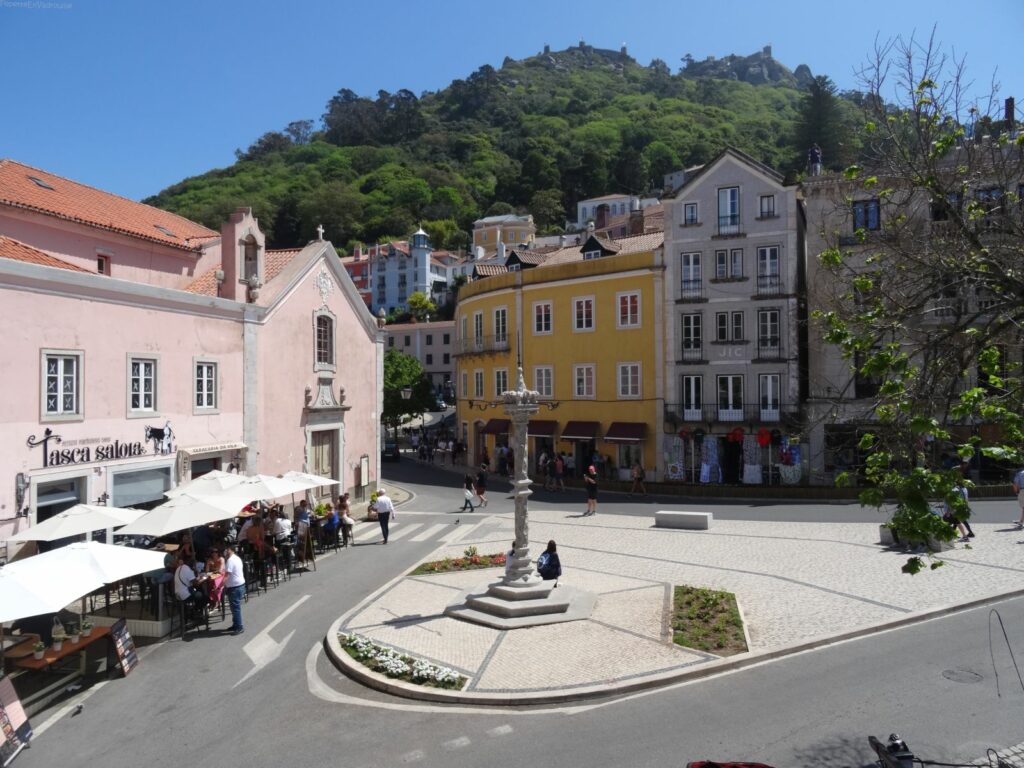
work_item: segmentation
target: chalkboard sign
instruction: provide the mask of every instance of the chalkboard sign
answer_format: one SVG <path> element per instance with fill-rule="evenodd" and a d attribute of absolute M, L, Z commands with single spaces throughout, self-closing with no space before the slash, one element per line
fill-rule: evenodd
<path fill-rule="evenodd" d="M 125 677 L 137 666 L 139 660 L 134 642 L 127 628 L 125 619 L 121 618 L 111 628 L 111 635 L 120 664 Z"/>
<path fill-rule="evenodd" d="M 2 677 L 0 681 L 0 729 L 3 735 L 3 739 L 0 743 L 0 766 L 6 768 L 29 742 L 32 737 L 32 730 L 27 717 L 9 677 Z"/>

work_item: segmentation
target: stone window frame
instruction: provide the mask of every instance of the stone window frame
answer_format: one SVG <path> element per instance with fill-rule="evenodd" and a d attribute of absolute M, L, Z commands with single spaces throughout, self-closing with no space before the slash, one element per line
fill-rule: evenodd
<path fill-rule="evenodd" d="M 127 352 L 126 356 L 127 362 L 125 373 L 126 381 L 126 419 L 151 419 L 160 415 L 160 385 L 159 381 L 161 365 L 160 355 L 155 353 L 137 353 Z M 132 363 L 137 362 L 151 362 L 153 366 L 153 406 L 149 409 L 132 407 Z"/>
<path fill-rule="evenodd" d="M 337 373 L 337 316 L 325 305 L 312 312 L 312 326 L 314 346 L 313 369 L 315 373 L 324 372 Z M 319 362 L 319 326 L 320 318 L 324 318 L 330 321 L 331 325 L 330 341 L 331 345 L 330 354 L 331 362 Z"/>
<path fill-rule="evenodd" d="M 84 401 L 84 350 L 48 348 L 41 348 L 40 353 L 40 423 L 63 423 L 84 421 L 85 416 Z M 47 361 L 49 357 L 76 358 L 76 406 L 74 411 L 69 413 L 48 413 L 46 409 L 46 399 Z"/>
<path fill-rule="evenodd" d="M 220 413 L 222 385 L 219 362 L 216 358 L 205 356 L 192 358 L 192 413 L 197 416 L 208 415 L 216 415 Z M 197 403 L 198 393 L 199 365 L 212 366 L 214 370 L 213 391 L 213 406 L 202 406 Z"/>

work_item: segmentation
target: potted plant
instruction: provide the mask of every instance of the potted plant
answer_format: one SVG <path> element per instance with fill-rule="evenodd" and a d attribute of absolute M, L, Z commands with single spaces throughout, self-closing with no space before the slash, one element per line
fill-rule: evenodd
<path fill-rule="evenodd" d="M 80 631 L 77 624 L 71 624 L 67 630 L 69 637 L 70 642 L 74 644 L 78 643 L 80 638 Z"/>
<path fill-rule="evenodd" d="M 94 625 L 90 620 L 84 620 L 81 625 L 81 634 L 84 638 L 90 636 Z"/>
<path fill-rule="evenodd" d="M 43 658 L 46 649 L 46 645 L 40 641 L 36 641 L 33 646 L 33 657 L 38 660 Z"/>

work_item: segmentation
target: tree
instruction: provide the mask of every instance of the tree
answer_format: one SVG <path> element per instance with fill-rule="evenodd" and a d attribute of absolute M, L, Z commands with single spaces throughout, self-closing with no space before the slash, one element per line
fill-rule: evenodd
<path fill-rule="evenodd" d="M 406 303 L 411 314 L 416 321 L 424 321 L 428 314 L 436 314 L 436 305 L 421 291 L 416 291 L 409 295 Z"/>
<path fill-rule="evenodd" d="M 293 144 L 298 145 L 308 144 L 311 140 L 313 132 L 313 120 L 300 120 L 291 122 L 283 131 L 289 138 Z"/>
<path fill-rule="evenodd" d="M 418 360 L 395 349 L 389 349 L 385 354 L 384 367 L 382 423 L 393 428 L 397 439 L 397 428 L 407 417 L 433 409 L 435 402 L 433 389 Z M 407 400 L 402 397 L 402 390 L 406 388 L 412 389 L 411 397 Z"/>
<path fill-rule="evenodd" d="M 817 143 L 822 151 L 825 166 L 831 168 L 841 168 L 853 159 L 848 152 L 843 116 L 839 103 L 836 87 L 829 77 L 820 75 L 811 80 L 799 106 L 799 113 L 795 130 L 795 168 L 805 168 L 808 149 Z"/>
<path fill-rule="evenodd" d="M 1021 329 L 1024 322 L 1024 229 L 1021 225 L 1021 193 L 1024 188 L 1024 139 L 1013 119 L 999 119 L 995 89 L 976 102 L 968 95 L 963 63 L 945 55 L 934 40 L 896 39 L 878 47 L 860 74 L 865 93 L 865 166 L 849 168 L 836 201 L 838 215 L 855 226 L 853 238 L 833 232 L 819 260 L 837 287 L 828 306 L 815 313 L 828 342 L 837 345 L 852 367 L 855 381 L 871 384 L 864 414 L 870 420 L 858 444 L 867 457 L 862 473 L 869 486 L 860 496 L 863 503 L 881 508 L 889 498 L 895 502 L 892 524 L 903 542 L 953 538 L 953 528 L 931 512 L 930 504 L 944 500 L 961 519 L 970 513 L 955 486 L 961 482 L 958 460 L 978 471 L 980 459 L 1019 463 L 1024 455 L 1024 392 L 1021 377 Z M 902 569 L 912 575 L 926 565 L 922 557 L 911 557 Z M 935 446 L 948 446 L 954 461 L 936 464 Z M 987 136 L 972 134 L 972 126 L 986 118 L 993 130 Z M 895 101 L 887 104 L 883 95 L 895 93 Z M 930 568 L 943 564 L 931 557 Z"/>
<path fill-rule="evenodd" d="M 535 193 L 529 202 L 529 209 L 538 228 L 545 231 L 551 228 L 563 228 L 565 221 L 565 208 L 561 191 L 557 189 L 545 189 Z"/>

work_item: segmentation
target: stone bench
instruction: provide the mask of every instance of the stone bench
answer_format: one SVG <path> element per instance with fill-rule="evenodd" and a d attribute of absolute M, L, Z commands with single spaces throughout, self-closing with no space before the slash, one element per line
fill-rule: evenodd
<path fill-rule="evenodd" d="M 705 512 L 674 511 L 657 511 L 655 515 L 655 527 L 700 530 L 708 530 L 714 514 Z"/>

